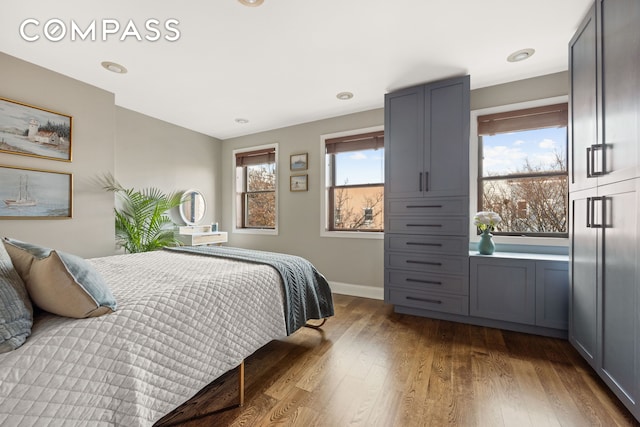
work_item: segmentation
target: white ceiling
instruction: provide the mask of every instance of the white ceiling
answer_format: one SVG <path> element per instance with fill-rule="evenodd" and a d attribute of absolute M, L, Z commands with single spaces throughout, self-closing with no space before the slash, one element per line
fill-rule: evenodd
<path fill-rule="evenodd" d="M 77 0 L 27 0 L 7 2 L 0 15 L 0 51 L 115 93 L 117 105 L 222 139 L 350 113 L 383 107 L 383 94 L 398 88 L 457 75 L 470 74 L 472 89 L 567 70 L 567 44 L 593 0 L 266 0 L 261 7 L 245 7 L 236 0 L 121 0 L 99 1 Z M 145 29 L 145 21 L 154 18 L 162 22 L 176 18 L 179 40 L 137 41 L 133 35 L 120 42 L 125 25 L 132 19 L 142 37 L 154 35 Z M 73 20 L 84 31 L 94 19 L 98 23 L 97 40 L 70 40 L 69 34 L 57 43 L 44 38 L 44 25 L 51 19 L 61 19 L 69 31 Z M 108 18 L 119 21 L 122 30 L 102 41 L 101 23 Z M 534 48 L 537 52 L 525 62 L 509 63 L 505 57 L 522 48 Z M 130 71 L 122 76 L 106 71 L 99 65 L 104 60 L 122 64 Z M 20 23 L 32 17 L 41 23 L 25 27 L 28 36 L 40 35 L 39 41 L 27 42 L 19 34 Z M 354 99 L 340 102 L 335 95 L 346 90 L 354 93 Z M 248 118 L 248 124 L 236 124 L 235 118 Z M 161 28 L 163 36 L 173 34 Z"/>

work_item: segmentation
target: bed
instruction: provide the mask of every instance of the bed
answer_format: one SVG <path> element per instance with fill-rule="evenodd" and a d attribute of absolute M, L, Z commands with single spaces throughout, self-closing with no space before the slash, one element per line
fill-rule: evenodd
<path fill-rule="evenodd" d="M 301 306 L 293 300 L 278 268 L 237 256 L 235 260 L 185 248 L 185 252 L 164 250 L 140 254 L 118 255 L 88 260 L 109 285 L 118 304 L 117 310 L 111 314 L 85 319 L 73 319 L 42 312 L 35 314 L 31 336 L 17 349 L 0 355 L 0 426 L 48 425 L 150 426 L 215 379 L 238 366 L 245 358 L 270 341 L 285 337 L 299 328 L 300 318 L 318 318 L 333 315 L 330 289 L 320 275 L 320 296 L 312 292 L 299 296 L 306 301 Z M 319 307 L 320 313 L 309 310 L 309 306 Z"/>

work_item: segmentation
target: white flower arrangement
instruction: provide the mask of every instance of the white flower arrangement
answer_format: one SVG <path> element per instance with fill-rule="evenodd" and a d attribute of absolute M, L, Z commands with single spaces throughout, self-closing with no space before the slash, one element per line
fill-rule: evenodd
<path fill-rule="evenodd" d="M 493 231 L 496 225 L 500 223 L 502 219 L 497 213 L 490 211 L 480 211 L 475 214 L 473 223 L 479 230 L 484 232 L 486 230 Z"/>

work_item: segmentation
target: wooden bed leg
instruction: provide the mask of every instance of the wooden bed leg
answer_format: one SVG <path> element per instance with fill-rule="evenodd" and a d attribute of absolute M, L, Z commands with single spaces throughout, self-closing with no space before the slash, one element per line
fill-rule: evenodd
<path fill-rule="evenodd" d="M 245 372 L 244 359 L 239 366 L 238 368 L 239 374 L 239 407 L 243 407 L 244 405 L 244 370 Z"/>

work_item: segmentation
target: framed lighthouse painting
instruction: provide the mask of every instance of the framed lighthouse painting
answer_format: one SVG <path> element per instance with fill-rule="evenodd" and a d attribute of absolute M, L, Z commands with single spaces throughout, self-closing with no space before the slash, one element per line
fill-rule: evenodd
<path fill-rule="evenodd" d="M 68 162 L 72 161 L 72 117 L 52 111 L 0 97 L 0 152 L 29 156 Z"/>
<path fill-rule="evenodd" d="M 0 220 L 5 219 L 67 219 L 72 218 L 72 174 L 44 170 L 20 168 L 11 166 L 0 165 Z"/>

